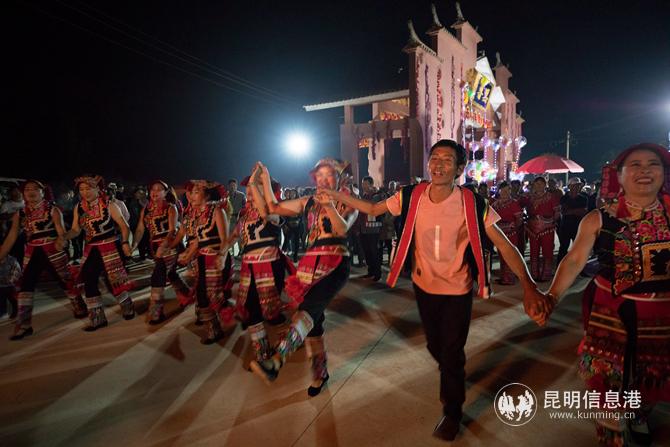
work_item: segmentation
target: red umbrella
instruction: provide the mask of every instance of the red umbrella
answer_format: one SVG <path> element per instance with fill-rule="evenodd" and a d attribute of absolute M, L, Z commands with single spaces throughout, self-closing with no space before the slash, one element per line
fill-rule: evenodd
<path fill-rule="evenodd" d="M 544 154 L 528 161 L 518 168 L 516 172 L 522 172 L 534 174 L 555 174 L 572 172 L 570 173 L 580 173 L 585 171 L 580 165 L 573 161 L 557 155 L 555 154 Z"/>

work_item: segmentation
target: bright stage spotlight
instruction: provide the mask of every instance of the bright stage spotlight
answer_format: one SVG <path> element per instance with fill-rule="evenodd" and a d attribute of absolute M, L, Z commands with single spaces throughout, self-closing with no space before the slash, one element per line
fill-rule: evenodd
<path fill-rule="evenodd" d="M 289 153 L 296 157 L 302 157 L 306 156 L 309 152 L 311 147 L 311 142 L 308 136 L 304 134 L 300 133 L 293 133 L 288 136 L 286 140 L 285 146 Z"/>

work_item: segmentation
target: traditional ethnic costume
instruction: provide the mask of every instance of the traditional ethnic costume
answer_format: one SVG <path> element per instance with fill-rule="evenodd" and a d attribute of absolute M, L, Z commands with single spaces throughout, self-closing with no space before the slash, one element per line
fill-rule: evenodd
<path fill-rule="evenodd" d="M 307 393 L 311 396 L 318 395 L 329 379 L 324 339 L 324 310 L 346 283 L 350 272 L 349 254 L 346 237 L 322 237 L 323 233 L 332 233 L 330 220 L 322 206 L 311 197 L 306 203 L 304 211 L 308 231 L 306 252 L 299 262 L 296 273 L 287 278 L 285 289 L 293 307 L 297 307 L 288 331 L 279 341 L 275 348 L 276 355 L 265 361 L 251 363 L 251 368 L 268 382 L 275 380 L 281 367 L 288 357 L 304 343 L 311 362 L 312 375 L 315 382 L 320 382 L 319 386 L 310 386 Z M 317 170 L 324 166 L 329 166 L 339 174 L 340 182 L 339 189 L 346 194 L 351 192 L 341 185 L 346 164 L 330 158 L 319 161 L 311 172 L 312 178 Z M 346 209 L 341 203 L 335 207 L 340 214 Z"/>
<path fill-rule="evenodd" d="M 532 277 L 537 281 L 550 281 L 553 276 L 553 263 L 554 235 L 556 228 L 556 223 L 560 216 L 560 204 L 555 194 L 546 191 L 539 195 L 531 193 L 521 199 L 520 204 L 528 212 L 528 220 L 526 224 L 526 231 L 530 244 L 530 269 Z"/>
<path fill-rule="evenodd" d="M 519 242 L 519 233 L 522 228 L 523 222 L 522 223 L 523 211 L 517 200 L 511 199 L 498 199 L 490 205 L 499 215 L 500 219 L 497 223 L 498 226 L 514 246 L 518 246 Z M 514 285 L 516 277 L 501 255 L 499 253 L 500 263 L 500 269 L 501 275 L 500 284 L 505 285 Z"/>
<path fill-rule="evenodd" d="M 588 389 L 600 392 L 602 400 L 608 391 L 620 392 L 620 400 L 627 393 L 641 393 L 640 409 L 635 410 L 637 420 L 630 422 L 631 434 L 636 441 L 642 443 L 634 427 L 645 425 L 648 414 L 657 402 L 670 400 L 670 194 L 670 157 L 666 148 L 651 144 L 643 144 L 628 149 L 603 170 L 602 198 L 618 197 L 618 205 L 600 208 L 602 224 L 595 246 L 601 268 L 584 293 L 584 313 L 585 335 L 579 347 L 581 358 L 579 369 Z M 639 209 L 640 219 L 632 220 L 630 211 L 637 206 L 627 202 L 620 190 L 617 178 L 617 168 L 631 152 L 638 149 L 648 149 L 656 152 L 664 162 L 666 179 L 658 201 L 646 209 Z M 623 445 L 624 417 L 619 421 L 597 421 L 597 431 L 599 442 L 606 445 Z"/>
<path fill-rule="evenodd" d="M 69 258 L 67 252 L 56 248 L 56 240 L 58 236 L 53 216 L 55 206 L 51 199 L 50 189 L 39 181 L 30 180 L 23 184 L 34 183 L 44 192 L 44 199 L 33 208 L 28 202 L 20 214 L 23 229 L 26 238 L 24 262 L 20 290 L 18 296 L 18 319 L 16 325 L 15 334 L 9 339 L 18 340 L 32 333 L 32 321 L 33 299 L 35 288 L 43 272 L 48 271 L 67 294 L 71 303 L 73 312 L 75 318 L 84 318 L 87 314 L 86 305 L 80 295 L 80 291 L 75 286 L 75 282 L 68 265 Z"/>
<path fill-rule="evenodd" d="M 96 200 L 90 203 L 83 199 L 77 206 L 79 225 L 85 236 L 85 245 L 78 277 L 78 282 L 84 284 L 85 300 L 91 325 L 84 330 L 93 331 L 107 325 L 101 294 L 98 287 L 98 279 L 103 275 L 108 288 L 121 307 L 124 320 L 133 319 L 135 314 L 133 303 L 129 293 L 133 286 L 123 263 L 121 248 L 116 228 L 109 209 L 109 203 L 104 193 L 103 179 L 99 176 L 95 177 L 80 177 L 75 180 L 76 187 L 83 182 L 100 189 L 100 195 Z"/>
<path fill-rule="evenodd" d="M 21 267 L 16 258 L 9 254 L 0 260 L 0 316 L 3 316 L 7 310 L 7 304 L 11 304 L 11 311 L 8 318 L 13 319 L 18 315 L 18 310 L 17 297 L 20 286 L 20 281 L 22 272 Z M 7 234 L 1 236 L 7 237 Z"/>
<path fill-rule="evenodd" d="M 269 359 L 272 354 L 264 322 L 274 325 L 285 323 L 285 316 L 281 313 L 283 306 L 280 296 L 284 286 L 285 272 L 295 273 L 295 268 L 280 248 L 281 227 L 279 223 L 262 218 L 251 202 L 247 201 L 239 215 L 235 231 L 239 238 L 242 256 L 236 304 L 237 315 L 247 327 L 250 337 L 255 360 L 260 361 Z M 273 191 L 277 194 L 279 190 L 279 183 L 273 182 Z M 249 176 L 241 182 L 241 186 L 247 186 L 249 181 Z"/>
<path fill-rule="evenodd" d="M 177 262 L 178 252 L 177 248 L 165 248 L 170 240 L 176 235 L 170 234 L 169 225 L 169 214 L 171 209 L 178 216 L 177 206 L 165 200 L 158 202 L 150 201 L 144 209 L 143 221 L 145 228 L 149 231 L 150 246 L 155 262 L 155 266 L 151 278 L 150 306 L 149 310 L 150 324 L 158 324 L 166 320 L 164 306 L 165 302 L 164 293 L 167 280 L 171 284 L 181 305 L 185 306 L 192 300 L 191 295 L 188 287 L 177 272 Z M 153 183 L 160 183 L 169 194 L 170 188 L 165 182 L 158 180 Z M 157 258 L 156 254 L 163 244 L 162 256 Z"/>
<path fill-rule="evenodd" d="M 196 277 L 196 282 L 194 287 L 197 304 L 196 309 L 198 320 L 205 324 L 206 336 L 200 341 L 204 344 L 213 344 L 224 336 L 221 323 L 227 324 L 233 320 L 234 308 L 228 304 L 224 294 L 229 279 L 230 269 L 225 268 L 219 268 L 217 261 L 221 255 L 220 250 L 221 243 L 214 215 L 216 209 L 222 209 L 222 203 L 217 200 L 213 200 L 199 208 L 191 207 L 184 221 L 187 226 L 187 233 L 192 235 L 193 243 L 197 243 L 197 256 L 195 261 Z M 199 185 L 208 190 L 215 190 L 220 195 L 220 184 L 203 180 L 191 180 L 189 187 Z M 229 258 L 228 252 L 222 255 Z"/>

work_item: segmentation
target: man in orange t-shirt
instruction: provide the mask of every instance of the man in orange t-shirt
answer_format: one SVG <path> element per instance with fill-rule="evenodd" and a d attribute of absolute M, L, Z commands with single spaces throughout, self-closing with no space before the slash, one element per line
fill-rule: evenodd
<path fill-rule="evenodd" d="M 451 140 L 440 140 L 431 149 L 427 166 L 432 182 L 414 185 L 410 194 L 399 192 L 384 201 L 373 203 L 329 191 L 331 197 L 367 214 L 376 216 L 387 212 L 403 218 L 403 231 L 388 281 L 392 285 L 394 273 L 407 255 L 411 261 L 413 285 L 420 315 L 426 336 L 428 349 L 439 365 L 441 377 L 440 396 L 443 407 L 443 415 L 432 435 L 445 440 L 453 440 L 458 433 L 462 416 L 462 406 L 465 400 L 465 345 L 470 325 L 474 277 L 486 282 L 484 272 L 474 270 L 469 260 L 475 258 L 480 269 L 487 267 L 485 249 L 490 238 L 524 286 L 524 305 L 528 314 L 539 323 L 543 323 L 542 310 L 550 308 L 548 302 L 539 293 L 518 251 L 495 224 L 499 217 L 482 198 L 457 186 L 456 181 L 462 173 L 466 163 L 466 151 L 461 145 Z M 477 223 L 468 218 L 473 203 L 478 203 Z M 479 291 L 486 291 L 488 284 L 479 284 Z"/>

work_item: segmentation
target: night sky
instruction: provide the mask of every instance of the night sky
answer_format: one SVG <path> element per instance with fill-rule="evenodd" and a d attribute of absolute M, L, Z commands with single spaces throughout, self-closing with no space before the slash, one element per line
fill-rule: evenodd
<path fill-rule="evenodd" d="M 242 2 L 238 1 L 136 1 L 80 2 L 75 0 L 11 1 L 3 3 L 2 25 L 5 119 L 1 120 L 4 139 L 1 176 L 30 177 L 67 181 L 80 172 L 98 172 L 112 179 L 136 183 L 158 177 L 177 183 L 189 178 L 225 179 L 247 175 L 254 161 L 263 160 L 284 184 L 306 184 L 308 168 L 322 155 L 339 155 L 339 125 L 343 119 L 341 109 L 307 113 L 300 106 L 407 87 L 407 56 L 400 51 L 408 39 L 406 21 L 411 18 L 425 43 L 431 19 L 429 1 Z M 573 131 L 572 158 L 586 168 L 586 177 L 594 180 L 601 164 L 631 143 L 650 141 L 667 144 L 670 121 L 670 1 L 613 2 L 609 1 L 552 2 L 491 2 L 462 1 L 464 17 L 485 37 L 481 45 L 493 65 L 498 50 L 513 73 L 510 85 L 520 99 L 528 142 L 521 161 L 544 152 L 564 152 L 565 131 Z M 313 154 L 299 161 L 286 156 L 282 142 L 291 130 L 305 130 L 316 141 Z M 456 21 L 454 2 L 435 2 L 443 25 Z M 367 120 L 363 109 L 357 118 Z"/>

